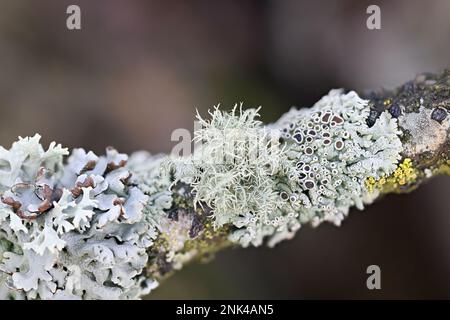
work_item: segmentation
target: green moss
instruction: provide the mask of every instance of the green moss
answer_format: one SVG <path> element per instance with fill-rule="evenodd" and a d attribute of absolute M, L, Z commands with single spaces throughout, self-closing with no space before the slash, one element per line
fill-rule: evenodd
<path fill-rule="evenodd" d="M 200 257 L 214 253 L 231 245 L 233 244 L 228 240 L 228 236 L 230 233 L 230 226 L 224 226 L 215 230 L 211 222 L 207 222 L 203 231 L 197 238 L 186 241 L 183 250 L 185 252 L 195 250 Z"/>
<path fill-rule="evenodd" d="M 445 160 L 447 161 L 443 161 L 433 173 L 437 175 L 437 174 L 450 175 L 450 160 Z"/>

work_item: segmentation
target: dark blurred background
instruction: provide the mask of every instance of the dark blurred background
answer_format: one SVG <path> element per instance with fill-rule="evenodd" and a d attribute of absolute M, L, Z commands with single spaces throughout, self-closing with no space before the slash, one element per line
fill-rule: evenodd
<path fill-rule="evenodd" d="M 332 88 L 342 87 L 359 91 L 369 88 L 393 87 L 413 78 L 419 72 L 436 72 L 450 65 L 450 0 L 418 1 L 300 1 L 296 0 L 274 1 L 119 1 L 3 0 L 0 5 L 0 145 L 9 146 L 17 137 L 41 133 L 45 145 L 54 139 L 69 147 L 82 146 L 100 153 L 110 144 L 126 152 L 143 149 L 153 152 L 169 152 L 173 144 L 170 140 L 172 130 L 179 127 L 192 129 L 195 107 L 204 114 L 209 107 L 220 102 L 224 108 L 242 100 L 248 107 L 262 105 L 262 119 L 267 122 L 274 121 L 291 106 L 308 107 Z M 294 240 L 285 242 L 272 249 L 262 248 L 224 251 L 208 264 L 192 264 L 176 274 L 155 291 L 152 298 L 450 298 L 450 233 L 449 196 L 450 178 L 440 177 L 409 195 L 388 196 L 362 213 L 353 210 L 340 229 L 326 224 L 316 229 L 304 227 Z M 372 264 L 380 265 L 382 274 L 382 290 L 369 291 L 366 287 L 366 267 Z M 70 32 L 66 27 L 66 7 L 71 4 L 80 5 L 82 30 Z M 381 30 L 368 30 L 366 9 L 371 3 L 381 6 Z"/>

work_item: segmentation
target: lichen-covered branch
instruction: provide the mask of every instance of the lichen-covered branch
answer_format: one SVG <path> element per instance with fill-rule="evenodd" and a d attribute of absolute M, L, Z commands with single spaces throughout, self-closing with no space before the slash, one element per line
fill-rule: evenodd
<path fill-rule="evenodd" d="M 31 138 L 21 138 L 8 149 L 0 148 L 0 299 L 135 299 L 149 293 L 160 281 L 191 260 L 208 257 L 227 246 L 273 246 L 283 240 L 292 238 L 303 225 L 317 226 L 326 221 L 339 225 L 352 207 L 363 208 L 384 193 L 410 191 L 432 176 L 450 172 L 449 143 L 450 71 L 438 75 L 424 74 L 392 91 L 384 90 L 360 94 L 333 89 L 310 109 L 291 110 L 273 124 L 265 125 L 258 120 L 258 110 L 235 108 L 229 113 L 213 108 L 208 119 L 199 118 L 202 128 L 195 132 L 195 141 L 201 145 L 193 154 L 182 157 L 153 155 L 140 151 L 128 156 L 109 147 L 101 157 L 81 149 L 69 151 L 53 142 L 46 151 L 41 145 L 38 134 Z"/>

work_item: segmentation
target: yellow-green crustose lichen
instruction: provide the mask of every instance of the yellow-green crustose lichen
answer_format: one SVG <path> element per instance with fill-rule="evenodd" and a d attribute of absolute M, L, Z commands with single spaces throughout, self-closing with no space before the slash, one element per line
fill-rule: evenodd
<path fill-rule="evenodd" d="M 405 158 L 398 166 L 392 174 L 388 176 L 382 176 L 381 178 L 377 179 L 371 176 L 366 179 L 365 184 L 367 190 L 370 194 L 376 190 L 386 193 L 396 189 L 400 186 L 405 186 L 413 183 L 417 180 L 418 173 L 417 169 L 413 166 L 411 158 Z"/>

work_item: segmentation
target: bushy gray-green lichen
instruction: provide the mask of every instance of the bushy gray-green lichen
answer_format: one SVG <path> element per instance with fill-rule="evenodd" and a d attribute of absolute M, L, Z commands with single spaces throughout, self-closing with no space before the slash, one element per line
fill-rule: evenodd
<path fill-rule="evenodd" d="M 273 234 L 275 225 L 280 215 L 279 210 L 283 203 L 277 192 L 278 181 L 284 177 L 286 171 L 293 165 L 286 156 L 286 152 L 279 146 L 279 134 L 267 128 L 257 119 L 258 114 L 256 109 L 249 109 L 244 111 L 235 109 L 229 113 L 220 111 L 216 108 L 211 114 L 211 121 L 198 117 L 203 128 L 195 132 L 195 140 L 201 143 L 201 147 L 197 149 L 191 157 L 172 159 L 176 177 L 183 182 L 192 185 L 196 204 L 204 203 L 213 209 L 213 222 L 216 228 L 231 224 L 240 229 L 235 231 L 230 237 L 235 241 L 238 237 L 242 245 L 246 246 L 251 242 L 255 245 L 261 244 L 264 237 Z"/>
<path fill-rule="evenodd" d="M 257 110 L 251 109 L 237 113 L 236 108 L 229 114 L 216 109 L 212 112 L 210 122 L 200 118 L 203 128 L 196 133 L 196 140 L 203 144 L 192 157 L 172 159 L 177 179 L 192 185 L 195 191 L 195 201 L 207 203 L 213 210 L 213 218 L 216 226 L 230 224 L 235 227 L 229 238 L 245 247 L 250 244 L 258 246 L 267 238 L 270 247 L 284 239 L 291 238 L 302 224 L 309 223 L 315 226 L 326 220 L 339 225 L 353 205 L 362 210 L 363 202 L 370 202 L 376 194 L 369 195 L 363 182 L 369 177 L 378 178 L 393 172 L 399 159 L 402 149 L 397 122 L 388 112 L 384 112 L 371 128 L 366 123 L 369 111 L 368 103 L 353 92 L 345 94 L 340 90 L 333 90 L 311 108 L 298 110 L 293 109 L 287 113 L 276 123 L 265 127 L 257 118 Z M 276 139 L 278 130 L 282 139 Z"/>

